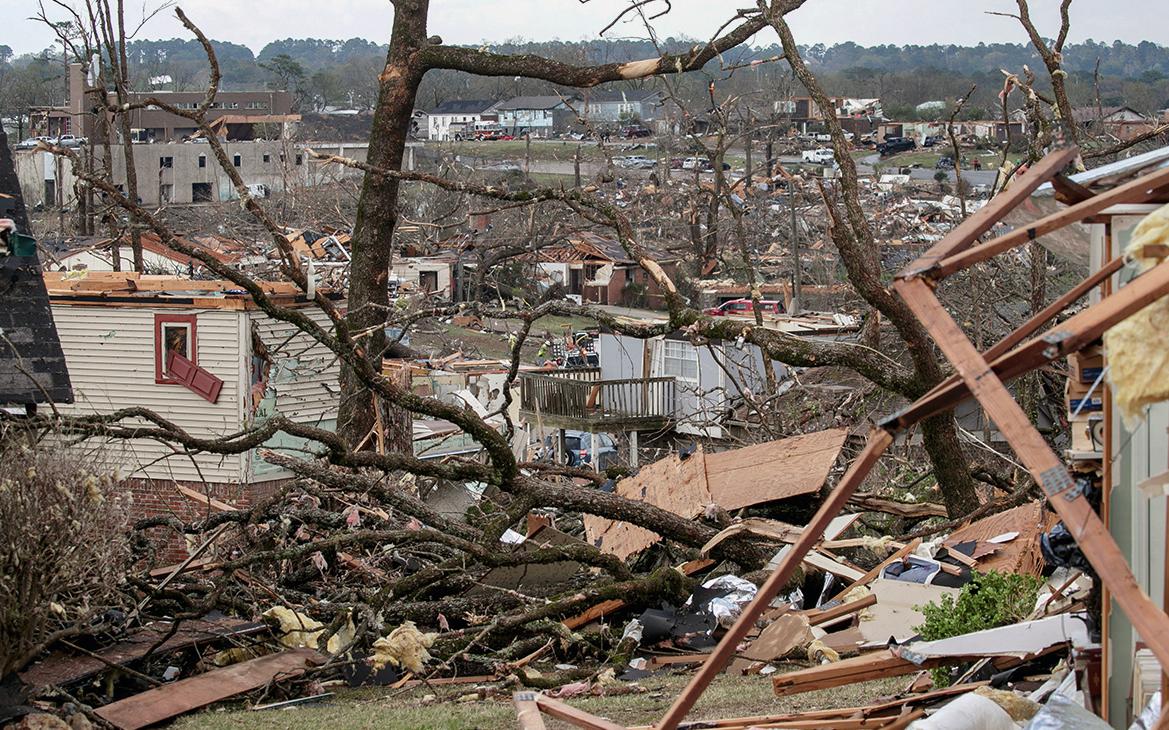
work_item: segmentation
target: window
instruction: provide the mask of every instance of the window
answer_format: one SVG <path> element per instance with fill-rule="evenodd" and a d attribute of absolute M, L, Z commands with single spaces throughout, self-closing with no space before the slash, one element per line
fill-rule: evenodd
<path fill-rule="evenodd" d="M 693 346 L 685 342 L 674 340 L 663 340 L 663 357 L 662 361 L 663 375 L 676 377 L 697 382 L 698 376 L 698 363 L 697 352 Z"/>
<path fill-rule="evenodd" d="M 206 155 L 200 154 L 198 157 L 198 168 L 205 168 L 207 160 Z"/>
<path fill-rule="evenodd" d="M 168 203 L 173 201 L 173 184 L 163 184 L 159 185 L 159 203 Z"/>
<path fill-rule="evenodd" d="M 197 348 L 196 315 L 183 315 L 155 314 L 155 381 L 160 384 L 181 383 L 170 370 L 168 363 L 172 354 L 176 355 L 193 364 L 197 364 Z"/>
<path fill-rule="evenodd" d="M 165 168 L 173 168 L 173 156 L 161 156 L 160 159 L 160 169 Z"/>
<path fill-rule="evenodd" d="M 262 157 L 263 164 L 264 163 L 270 163 L 270 154 L 266 153 L 264 153 Z"/>
<path fill-rule="evenodd" d="M 295 165 L 302 165 L 303 161 L 303 156 L 299 153 L 295 155 Z"/>
<path fill-rule="evenodd" d="M 233 166 L 237 168 L 241 167 L 242 162 L 242 158 L 240 154 L 235 154 L 233 157 Z"/>

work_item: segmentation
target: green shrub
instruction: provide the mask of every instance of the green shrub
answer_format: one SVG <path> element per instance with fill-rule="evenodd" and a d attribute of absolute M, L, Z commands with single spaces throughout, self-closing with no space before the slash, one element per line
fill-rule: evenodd
<path fill-rule="evenodd" d="M 925 616 L 925 623 L 914 628 L 926 641 L 933 641 L 1015 623 L 1025 619 L 1034 607 L 1042 580 L 1032 576 L 991 571 L 986 573 L 974 573 L 971 581 L 963 586 L 956 601 L 951 595 L 943 596 L 941 603 L 932 603 L 916 607 Z M 942 687 L 949 685 L 949 670 L 944 667 L 932 670 L 935 686 Z"/>

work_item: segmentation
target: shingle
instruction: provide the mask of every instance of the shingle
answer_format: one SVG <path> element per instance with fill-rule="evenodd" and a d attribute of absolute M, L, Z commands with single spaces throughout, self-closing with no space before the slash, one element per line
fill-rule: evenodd
<path fill-rule="evenodd" d="M 41 268 L 37 257 L 0 256 L 0 333 L 4 334 L 0 341 L 0 405 L 55 402 L 72 404 L 73 396 L 65 360 L 53 319 L 48 296 L 41 274 Z"/>

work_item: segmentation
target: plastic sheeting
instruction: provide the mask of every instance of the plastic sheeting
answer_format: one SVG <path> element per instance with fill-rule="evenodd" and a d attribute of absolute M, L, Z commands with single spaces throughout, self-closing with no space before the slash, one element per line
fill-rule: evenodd
<path fill-rule="evenodd" d="M 916 721 L 909 725 L 909 730 L 1018 730 L 1018 726 L 1007 712 L 995 702 L 988 698 L 974 693 L 970 693 L 961 696 L 945 705 L 930 717 Z"/>
<path fill-rule="evenodd" d="M 1111 726 L 1072 699 L 1061 694 L 1055 694 L 1031 720 L 1025 727 L 1025 730 L 1110 730 Z"/>

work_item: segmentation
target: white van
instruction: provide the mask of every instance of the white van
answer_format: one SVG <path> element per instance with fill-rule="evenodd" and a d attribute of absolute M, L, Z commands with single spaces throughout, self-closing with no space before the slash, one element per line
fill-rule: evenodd
<path fill-rule="evenodd" d="M 814 164 L 825 165 L 833 164 L 835 160 L 833 150 L 827 149 L 818 149 L 814 150 L 807 150 L 802 152 L 802 162 Z"/>

